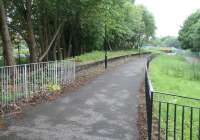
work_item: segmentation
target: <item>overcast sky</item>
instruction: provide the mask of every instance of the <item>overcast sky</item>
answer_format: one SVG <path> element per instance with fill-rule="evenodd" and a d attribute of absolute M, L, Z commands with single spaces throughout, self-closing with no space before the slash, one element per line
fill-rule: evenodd
<path fill-rule="evenodd" d="M 182 25 L 184 21 L 190 14 L 198 9 L 200 9 L 200 0 L 136 0 L 136 4 L 142 4 L 144 5 L 154 14 L 156 22 L 157 30 L 157 36 L 167 36 L 165 35 L 177 36 L 181 25 Z"/>

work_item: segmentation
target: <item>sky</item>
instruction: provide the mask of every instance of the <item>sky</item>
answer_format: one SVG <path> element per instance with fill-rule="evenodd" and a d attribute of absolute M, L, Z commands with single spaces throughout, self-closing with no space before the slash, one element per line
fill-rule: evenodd
<path fill-rule="evenodd" d="M 190 14 L 194 12 L 198 9 L 200 9 L 200 0 L 136 0 L 136 4 L 141 4 L 145 5 L 148 9 L 150 11 L 151 11 L 155 18 L 157 27 L 156 36 L 161 37 L 170 35 L 171 36 L 178 36 L 178 32 L 183 24 L 185 20 Z"/>

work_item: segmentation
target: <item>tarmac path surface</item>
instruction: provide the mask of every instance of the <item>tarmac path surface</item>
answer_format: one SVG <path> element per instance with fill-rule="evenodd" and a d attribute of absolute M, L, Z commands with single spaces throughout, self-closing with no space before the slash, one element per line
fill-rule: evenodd
<path fill-rule="evenodd" d="M 11 121 L 7 130 L 0 131 L 0 140 L 138 140 L 138 133 L 137 124 L 138 116 L 138 97 L 141 84 L 144 79 L 144 69 L 146 61 L 146 57 L 137 57 L 131 61 L 103 74 L 79 89 L 53 102 L 43 104 L 32 107 L 28 107 L 25 111 L 24 118 L 16 121 Z"/>

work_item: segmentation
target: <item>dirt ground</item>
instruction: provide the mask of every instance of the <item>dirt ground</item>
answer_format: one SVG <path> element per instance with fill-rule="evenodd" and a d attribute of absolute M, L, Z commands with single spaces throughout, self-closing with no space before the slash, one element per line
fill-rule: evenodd
<path fill-rule="evenodd" d="M 139 140 L 147 140 L 147 125 L 146 112 L 146 108 L 145 104 L 146 104 L 145 98 L 144 87 L 144 81 L 141 85 L 139 99 L 138 114 L 138 118 L 139 118 L 138 122 L 139 134 L 140 132 L 139 137 L 140 135 Z"/>

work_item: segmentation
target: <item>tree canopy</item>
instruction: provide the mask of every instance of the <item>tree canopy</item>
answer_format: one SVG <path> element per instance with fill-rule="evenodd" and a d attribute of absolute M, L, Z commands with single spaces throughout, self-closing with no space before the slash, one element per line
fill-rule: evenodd
<path fill-rule="evenodd" d="M 98 50 L 103 49 L 106 45 L 110 50 L 134 47 L 140 47 L 142 40 L 148 40 L 154 36 L 156 27 L 153 15 L 143 6 L 139 5 L 135 5 L 133 0 L 40 0 L 42 1 L 34 0 L 0 0 L 6 14 L 6 21 L 11 37 L 10 37 L 13 44 L 17 44 L 21 41 L 25 41 L 30 53 L 30 62 L 34 62 L 52 60 L 59 60 L 65 57 L 70 57 L 94 50 Z M 3 48 L 8 48 L 3 45 Z M 8 57 L 13 57 L 9 55 Z"/>
<path fill-rule="evenodd" d="M 164 37 L 160 39 L 161 41 L 161 46 L 166 47 L 171 47 L 180 48 L 181 46 L 180 42 L 177 37 L 171 36 L 168 36 Z"/>
<path fill-rule="evenodd" d="M 191 49 L 192 51 L 196 51 L 200 52 L 200 10 L 197 10 L 197 11 L 191 14 L 185 21 L 180 31 L 179 32 L 179 39 L 183 48 L 186 49 Z"/>

